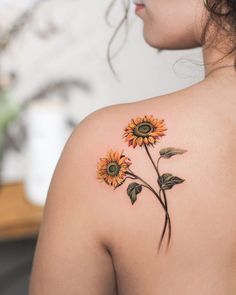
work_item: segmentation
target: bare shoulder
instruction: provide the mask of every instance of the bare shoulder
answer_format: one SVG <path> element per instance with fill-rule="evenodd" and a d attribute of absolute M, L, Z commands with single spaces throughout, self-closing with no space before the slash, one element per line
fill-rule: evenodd
<path fill-rule="evenodd" d="M 153 294 L 144 286 L 156 286 L 158 273 L 167 274 L 174 279 L 179 261 L 186 259 L 195 264 L 193 252 L 209 255 L 221 238 L 233 242 L 233 236 L 223 230 L 226 226 L 226 220 L 235 221 L 233 192 L 229 191 L 235 182 L 232 176 L 225 179 L 225 187 L 220 189 L 217 185 L 222 179 L 221 170 L 231 175 L 232 161 L 228 155 L 232 150 L 232 145 L 227 144 L 224 148 L 217 146 L 216 142 L 224 141 L 227 133 L 216 132 L 222 129 L 222 122 L 217 120 L 217 116 L 210 116 L 210 110 L 203 107 L 198 102 L 178 93 L 148 99 L 134 103 L 127 103 L 106 107 L 93 112 L 77 125 L 67 142 L 58 163 L 49 188 L 44 217 L 40 232 L 31 280 L 31 295 L 70 294 L 115 294 L 118 283 L 124 294 Z M 213 228 L 212 223 L 215 231 L 218 225 L 218 234 L 209 239 L 208 235 Z M 170 261 L 165 265 L 164 248 L 168 251 Z M 227 202 L 219 198 L 223 193 L 228 195 Z M 154 264 L 158 249 L 159 257 L 159 264 Z M 206 180 L 209 176 L 213 180 L 207 183 L 206 191 Z M 214 203 L 214 211 L 210 209 Z M 209 244 L 204 244 L 207 239 Z"/>
<path fill-rule="evenodd" d="M 236 146 L 232 136 L 235 131 L 235 125 L 226 110 L 223 104 L 213 106 L 214 98 L 201 99 L 203 94 L 189 90 L 164 96 L 150 98 L 131 104 L 118 106 L 115 113 L 111 110 L 113 119 L 109 122 L 105 121 L 105 139 L 95 153 L 94 163 L 98 164 L 97 168 L 99 181 L 94 177 L 94 188 L 98 197 L 104 200 L 104 210 L 107 221 L 104 226 L 106 241 L 111 253 L 119 287 L 125 294 L 154 294 L 156 289 L 162 292 L 172 292 L 168 283 L 170 279 L 179 291 L 184 285 L 187 291 L 192 285 L 185 286 L 185 279 L 191 269 L 191 276 L 196 277 L 199 273 L 199 259 L 204 258 L 201 269 L 206 277 L 216 280 L 222 270 L 222 266 L 235 253 L 236 235 L 235 201 L 234 192 L 236 188 L 234 172 L 236 158 L 231 156 Z M 227 270 L 235 267 L 229 264 L 224 270 L 230 279 L 236 274 Z M 218 257 L 225 257 L 225 261 L 217 264 Z M 205 284 L 199 278 L 198 285 Z M 222 184 L 222 175 L 226 176 Z"/>

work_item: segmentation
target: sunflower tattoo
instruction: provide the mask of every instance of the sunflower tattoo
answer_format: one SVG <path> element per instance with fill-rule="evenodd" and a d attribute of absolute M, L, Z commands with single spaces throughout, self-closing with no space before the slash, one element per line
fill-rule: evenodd
<path fill-rule="evenodd" d="M 131 120 L 131 121 L 125 129 L 125 134 L 124 132 L 123 137 L 125 137 L 125 141 L 128 141 L 128 146 L 132 145 L 134 149 L 137 145 L 141 146 L 145 144 L 147 145 L 151 145 L 155 144 L 160 137 L 165 135 L 164 131 L 168 130 L 164 127 L 164 120 L 162 120 L 154 119 L 152 115 L 150 116 L 144 116 L 144 118 L 136 117 L 138 118 L 132 119 Z"/>
<path fill-rule="evenodd" d="M 126 173 L 128 170 L 128 168 L 131 164 L 131 160 L 123 155 L 123 149 L 121 153 L 117 152 L 119 151 L 114 151 L 110 149 L 107 154 L 105 158 L 101 158 L 99 163 L 98 166 L 98 173 L 97 177 L 98 179 L 102 179 L 104 181 L 109 185 L 113 186 L 115 188 L 121 185 L 125 180 Z"/>
<path fill-rule="evenodd" d="M 122 136 L 128 144 L 134 148 L 139 147 L 144 147 L 148 157 L 150 160 L 154 168 L 157 175 L 157 181 L 158 189 L 156 190 L 142 178 L 134 173 L 130 168 L 132 163 L 130 159 L 123 154 L 124 149 L 121 152 L 110 149 L 105 157 L 100 159 L 100 160 L 97 164 L 97 179 L 103 182 L 103 181 L 115 189 L 124 183 L 126 179 L 138 180 L 142 183 L 134 182 L 130 183 L 127 188 L 127 193 L 133 206 L 136 201 L 138 194 L 140 194 L 143 187 L 149 189 L 155 196 L 165 212 L 165 221 L 161 237 L 158 246 L 158 252 L 160 248 L 166 232 L 167 227 L 168 225 L 168 239 L 167 248 L 169 247 L 171 236 L 171 221 L 168 209 L 168 205 L 166 193 L 166 190 L 170 190 L 174 185 L 184 182 L 185 180 L 173 175 L 169 173 L 160 174 L 159 169 L 159 163 L 160 159 L 168 159 L 175 155 L 182 154 L 188 150 L 171 147 L 162 148 L 159 152 L 159 156 L 155 164 L 148 148 L 150 146 L 154 147 L 155 144 L 158 143 L 162 136 L 166 136 L 165 131 L 169 129 L 165 128 L 165 123 L 164 119 L 158 119 L 151 115 L 146 115 L 143 117 L 132 118 L 128 125 L 124 128 L 124 132 Z"/>

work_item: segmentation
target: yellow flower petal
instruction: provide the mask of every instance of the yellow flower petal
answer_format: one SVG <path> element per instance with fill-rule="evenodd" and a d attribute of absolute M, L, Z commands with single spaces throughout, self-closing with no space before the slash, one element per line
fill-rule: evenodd
<path fill-rule="evenodd" d="M 137 145 L 137 140 L 135 138 L 133 141 L 133 147 L 134 149 Z"/>
<path fill-rule="evenodd" d="M 155 142 L 154 138 L 150 136 L 148 139 L 150 143 L 154 143 Z"/>
<path fill-rule="evenodd" d="M 148 144 L 149 142 L 147 137 L 145 137 L 144 140 L 145 144 Z"/>
<path fill-rule="evenodd" d="M 142 137 L 138 137 L 137 142 L 139 146 L 141 146 L 143 142 L 143 138 Z"/>

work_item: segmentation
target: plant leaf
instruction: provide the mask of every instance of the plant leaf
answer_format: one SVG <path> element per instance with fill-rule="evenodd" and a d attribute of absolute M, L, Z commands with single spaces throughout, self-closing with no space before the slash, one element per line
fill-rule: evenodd
<path fill-rule="evenodd" d="M 127 193 L 130 198 L 132 205 L 134 204 L 137 199 L 137 195 L 142 191 L 142 185 L 138 184 L 140 183 L 132 182 L 134 183 L 129 184 L 127 189 Z"/>
<path fill-rule="evenodd" d="M 167 190 L 171 189 L 174 185 L 179 184 L 185 181 L 185 179 L 182 179 L 169 173 L 165 173 L 158 178 L 158 183 L 161 189 L 166 190 Z"/>
<path fill-rule="evenodd" d="M 166 147 L 168 148 L 164 148 L 159 151 L 159 152 L 161 156 L 161 157 L 165 158 L 169 158 L 173 156 L 178 154 L 182 154 L 188 150 L 182 149 L 171 147 Z"/>

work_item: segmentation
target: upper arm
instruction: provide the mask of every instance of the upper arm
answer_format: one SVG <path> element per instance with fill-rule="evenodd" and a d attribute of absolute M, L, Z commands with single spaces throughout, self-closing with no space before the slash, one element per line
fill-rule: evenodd
<path fill-rule="evenodd" d="M 103 242 L 104 226 L 105 220 L 102 201 L 98 199 L 93 185 L 95 173 L 93 165 L 95 158 L 93 151 L 96 147 L 96 135 L 92 134 L 92 130 L 96 130 L 96 125 L 99 121 L 99 112 L 89 116 L 78 125 L 72 133 L 65 146 L 57 165 L 52 178 L 48 192 L 43 218 L 38 239 L 30 282 L 30 295 L 64 295 L 81 294 L 98 295 L 113 294 L 115 290 L 115 282 L 114 271 L 111 257 Z"/>

